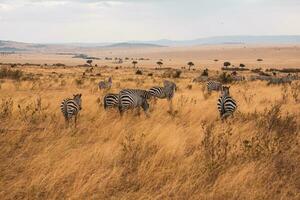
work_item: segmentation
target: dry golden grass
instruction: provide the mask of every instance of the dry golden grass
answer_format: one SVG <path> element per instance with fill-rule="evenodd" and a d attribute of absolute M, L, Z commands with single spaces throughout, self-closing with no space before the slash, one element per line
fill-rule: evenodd
<path fill-rule="evenodd" d="M 300 156 L 299 147 L 300 105 L 292 95 L 298 89 L 294 86 L 267 86 L 265 82 L 248 82 L 231 85 L 231 92 L 238 104 L 238 112 L 226 122 L 219 120 L 216 103 L 219 94 L 213 93 L 210 97 L 203 93 L 201 84 L 196 84 L 191 81 L 199 72 L 184 71 L 181 79 L 175 80 L 179 87 L 174 100 L 174 113 L 169 114 L 167 101 L 161 100 L 152 109 L 151 116 L 148 120 L 143 114 L 139 117 L 128 111 L 121 119 L 117 111 L 104 111 L 101 104 L 104 93 L 97 90 L 98 81 L 113 75 L 113 85 L 112 92 L 117 92 L 122 88 L 146 88 L 162 84 L 161 72 L 157 70 L 144 70 L 145 75 L 137 76 L 134 70 L 125 68 L 117 70 L 96 68 L 93 74 L 102 73 L 102 77 L 92 76 L 88 73 L 83 77 L 84 68 L 23 68 L 26 74 L 33 73 L 30 80 L 21 81 L 1 80 L 0 101 L 0 199 L 221 199 L 300 199 Z M 61 100 L 75 93 L 83 93 L 83 109 L 80 114 L 78 126 L 66 128 L 59 108 Z M 153 77 L 146 76 L 148 72 L 154 73 Z M 188 90 L 187 85 L 193 85 Z"/>

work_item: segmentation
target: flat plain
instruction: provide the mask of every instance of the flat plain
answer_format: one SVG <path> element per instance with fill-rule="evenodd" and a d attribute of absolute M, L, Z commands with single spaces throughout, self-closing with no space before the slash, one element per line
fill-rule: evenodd
<path fill-rule="evenodd" d="M 56 49 L 49 52 L 32 52 L 0 55 L 1 74 L 8 70 L 0 81 L 0 199 L 221 199 L 300 199 L 300 194 L 300 102 L 300 80 L 295 80 L 290 84 L 267 85 L 267 81 L 256 80 L 250 81 L 250 76 L 263 72 L 275 76 L 265 69 L 300 68 L 300 45 L 245 46 L 241 45 L 226 45 L 222 46 L 172 47 L 133 49 L 76 49 L 60 51 Z M 177 87 L 173 101 L 173 110 L 169 111 L 167 99 L 158 100 L 157 104 L 150 103 L 150 118 L 146 118 L 143 112 L 139 116 L 129 111 L 121 118 L 117 109 L 103 110 L 103 96 L 109 92 L 118 93 L 121 89 L 128 88 L 148 89 L 154 86 L 162 86 L 165 79 L 175 82 Z M 224 121 L 220 120 L 217 106 L 218 92 L 206 93 L 206 82 L 192 81 L 208 68 L 208 77 L 218 79 L 223 73 L 221 68 L 226 60 L 237 67 L 242 63 L 249 71 L 237 71 L 237 75 L 245 77 L 245 81 L 229 82 L 231 95 L 237 102 L 238 108 L 233 116 Z M 67 127 L 59 107 L 62 100 L 78 93 L 82 93 L 82 107 L 76 129 L 72 123 Z M 102 59 L 93 61 L 92 66 L 84 65 L 87 61 L 66 53 L 81 53 Z M 98 82 L 112 77 L 113 82 L 111 90 L 98 90 Z M 167 72 L 180 68 L 181 74 L 177 77 L 170 77 Z M 276 72 L 276 77 L 285 77 L 287 73 Z M 187 64 L 190 60 L 195 64 L 189 71 Z M 133 59 L 138 62 L 135 69 L 132 64 Z M 163 64 L 161 68 L 156 64 L 160 59 Z M 224 71 L 229 75 L 233 71 Z M 139 69 L 143 74 L 136 74 Z M 52 65 L 59 63 L 64 65 Z"/>

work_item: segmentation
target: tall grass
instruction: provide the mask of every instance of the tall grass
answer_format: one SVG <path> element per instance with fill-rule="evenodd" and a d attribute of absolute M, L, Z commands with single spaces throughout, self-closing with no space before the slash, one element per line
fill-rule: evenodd
<path fill-rule="evenodd" d="M 206 96 L 198 84 L 186 89 L 192 77 L 178 79 L 176 83 L 179 87 L 173 102 L 174 113 L 168 114 L 168 101 L 161 100 L 153 108 L 150 118 L 136 116 L 128 111 L 121 119 L 117 110 L 105 111 L 101 105 L 103 94 L 99 92 L 91 92 L 90 87 L 97 84 L 98 80 L 78 84 L 76 80 L 81 80 L 79 71 L 77 76 L 68 76 L 57 82 L 44 75 L 32 91 L 33 80 L 21 81 L 22 87 L 18 89 L 14 87 L 14 82 L 5 82 L 0 92 L 0 146 L 0 199 L 7 199 L 299 199 L 299 131 L 300 121 L 299 104 L 295 104 L 291 85 L 284 94 L 286 99 L 282 102 L 283 92 L 281 86 L 267 87 L 263 82 L 253 82 L 245 84 L 236 84 L 231 87 L 232 95 L 238 103 L 238 111 L 235 116 L 225 121 L 220 120 L 216 107 L 217 93 Z M 79 92 L 83 94 L 83 101 L 77 129 L 65 126 L 59 107 L 61 100 Z M 161 83 L 162 79 L 144 76 L 144 79 L 132 79 L 132 75 L 114 74 L 114 81 L 122 84 L 112 88 L 112 92 L 116 92 L 121 88 L 139 87 L 146 88 Z M 102 73 L 112 73 L 106 70 Z"/>

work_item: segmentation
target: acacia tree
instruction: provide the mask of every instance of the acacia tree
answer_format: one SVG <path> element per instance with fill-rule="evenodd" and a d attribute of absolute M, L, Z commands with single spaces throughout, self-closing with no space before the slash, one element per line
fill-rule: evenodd
<path fill-rule="evenodd" d="M 93 61 L 94 60 L 88 60 L 85 62 L 91 66 Z"/>
<path fill-rule="evenodd" d="M 192 62 L 188 62 L 187 65 L 189 66 L 189 70 L 192 69 L 190 68 L 194 66 L 194 63 Z"/>
<path fill-rule="evenodd" d="M 161 67 L 163 64 L 163 62 L 159 61 L 156 63 L 161 69 Z"/>
<path fill-rule="evenodd" d="M 137 61 L 133 61 L 132 63 L 134 68 L 135 68 L 137 63 L 139 63 Z"/>

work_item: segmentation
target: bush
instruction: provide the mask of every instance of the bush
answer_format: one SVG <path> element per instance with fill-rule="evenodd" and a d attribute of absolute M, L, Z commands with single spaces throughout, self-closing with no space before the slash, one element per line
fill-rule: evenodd
<path fill-rule="evenodd" d="M 219 77 L 218 79 L 221 83 L 225 84 L 230 83 L 233 81 L 231 75 L 226 73 L 227 72 L 223 72 Z"/>
<path fill-rule="evenodd" d="M 0 105 L 1 105 L 0 108 L 0 118 L 8 118 L 12 115 L 13 107 L 13 101 L 10 97 L 9 99 L 2 99 L 2 101 Z"/>
<path fill-rule="evenodd" d="M 203 71 L 201 75 L 202 76 L 208 76 L 208 69 L 207 69 L 203 70 Z"/>
<path fill-rule="evenodd" d="M 0 71 L 0 79 L 4 79 L 5 78 L 9 79 L 20 80 L 20 79 L 23 75 L 23 71 L 19 70 L 15 70 L 9 69 L 5 67 L 3 68 L 1 68 Z"/>
<path fill-rule="evenodd" d="M 263 59 L 260 59 L 260 58 L 256 60 L 259 62 L 263 61 Z"/>
<path fill-rule="evenodd" d="M 246 65 L 241 63 L 239 66 L 240 67 L 244 68 L 245 66 Z"/>
<path fill-rule="evenodd" d="M 170 70 L 165 71 L 162 76 L 164 78 L 180 78 L 180 76 L 182 72 L 181 70 L 175 69 L 177 70 L 173 69 L 168 69 Z"/>
<path fill-rule="evenodd" d="M 81 86 L 84 84 L 84 80 L 82 79 L 75 79 L 75 82 L 76 86 L 80 87 Z"/>
<path fill-rule="evenodd" d="M 249 71 L 249 69 L 247 68 L 231 67 L 230 68 L 222 67 L 224 68 L 220 68 L 224 71 Z"/>
<path fill-rule="evenodd" d="M 141 70 L 137 70 L 136 73 L 136 75 L 142 75 L 143 74 Z"/>
<path fill-rule="evenodd" d="M 231 63 L 227 61 L 226 62 L 225 61 L 223 65 L 225 66 L 223 67 L 227 67 L 231 65 Z"/>
<path fill-rule="evenodd" d="M 300 73 L 300 69 L 298 68 L 285 68 L 281 69 L 269 68 L 271 69 L 267 69 L 266 71 L 270 71 L 271 72 L 275 71 L 285 73 Z"/>
<path fill-rule="evenodd" d="M 53 66 L 59 67 L 66 66 L 65 64 L 59 63 L 55 63 L 57 64 L 53 64 Z"/>

